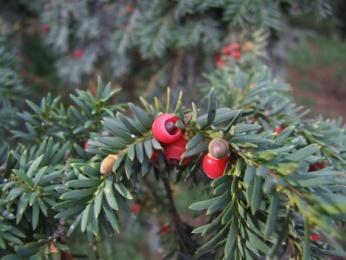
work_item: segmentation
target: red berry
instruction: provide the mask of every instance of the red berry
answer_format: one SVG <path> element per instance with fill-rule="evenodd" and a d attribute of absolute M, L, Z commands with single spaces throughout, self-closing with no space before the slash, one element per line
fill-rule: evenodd
<path fill-rule="evenodd" d="M 84 55 L 84 50 L 82 49 L 75 49 L 72 54 L 73 57 L 78 58 L 82 58 Z"/>
<path fill-rule="evenodd" d="M 234 58 L 234 59 L 238 61 L 238 59 L 239 61 L 241 57 L 241 53 L 239 51 L 235 51 L 231 53 L 230 56 Z"/>
<path fill-rule="evenodd" d="M 134 10 L 135 9 L 134 6 L 133 6 L 129 4 L 130 5 L 126 5 L 125 8 L 126 12 L 128 13 L 132 13 Z"/>
<path fill-rule="evenodd" d="M 152 125 L 152 131 L 154 138 L 161 142 L 166 144 L 170 144 L 175 142 L 180 139 L 183 134 L 182 130 L 175 125 L 175 124 L 179 119 L 176 115 L 167 113 L 165 113 L 156 117 Z"/>
<path fill-rule="evenodd" d="M 281 125 L 279 125 L 275 128 L 274 133 L 274 135 L 280 135 L 284 129 L 285 128 Z"/>
<path fill-rule="evenodd" d="M 241 48 L 240 44 L 236 43 L 231 43 L 225 46 L 221 49 L 222 54 L 229 56 L 232 56 L 232 53 L 237 52 L 241 53 L 240 52 Z"/>
<path fill-rule="evenodd" d="M 47 24 L 41 24 L 41 26 L 40 26 L 42 31 L 46 33 L 48 33 L 50 30 L 50 26 Z"/>
<path fill-rule="evenodd" d="M 183 135 L 179 140 L 174 143 L 165 145 L 164 150 L 164 154 L 166 158 L 171 164 L 178 165 L 180 164 L 182 154 L 186 151 L 186 145 L 188 142 L 187 140 Z M 182 163 L 183 165 L 187 165 L 190 162 L 191 158 L 186 158 Z"/>
<path fill-rule="evenodd" d="M 209 143 L 208 150 L 210 155 L 217 159 L 219 159 L 223 158 L 227 156 L 229 152 L 229 145 L 227 141 L 221 138 L 215 138 Z"/>
<path fill-rule="evenodd" d="M 318 234 L 314 233 L 310 235 L 310 240 L 315 241 L 321 241 L 322 240 L 322 236 Z"/>
<path fill-rule="evenodd" d="M 217 159 L 212 156 L 208 153 L 209 154 L 204 155 L 202 163 L 202 167 L 204 172 L 209 178 L 214 179 L 218 178 L 224 175 L 228 161 L 229 158 L 227 157 L 221 159 Z"/>
<path fill-rule="evenodd" d="M 316 162 L 314 163 L 309 166 L 309 170 L 307 171 L 311 172 L 320 170 L 326 167 L 325 163 L 323 162 Z"/>
<path fill-rule="evenodd" d="M 222 68 L 225 67 L 225 62 L 221 56 L 219 54 L 216 58 L 216 65 L 218 68 Z"/>
<path fill-rule="evenodd" d="M 170 225 L 166 224 L 167 225 L 162 226 L 159 231 L 158 233 L 161 234 L 167 234 L 171 233 L 171 229 Z"/>
<path fill-rule="evenodd" d="M 137 214 L 139 213 L 141 209 L 141 205 L 137 203 L 132 203 L 134 204 L 130 205 L 130 209 L 133 214 Z"/>
<path fill-rule="evenodd" d="M 89 144 L 89 140 L 86 140 L 84 143 L 83 147 L 85 151 L 88 150 L 90 145 Z"/>

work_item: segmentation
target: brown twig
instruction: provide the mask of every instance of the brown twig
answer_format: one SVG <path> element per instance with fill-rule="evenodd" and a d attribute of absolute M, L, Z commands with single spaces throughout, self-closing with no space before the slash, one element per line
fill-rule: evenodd
<path fill-rule="evenodd" d="M 168 178 L 166 174 L 167 173 L 162 173 L 160 176 L 164 186 L 169 203 L 169 205 L 173 220 L 177 235 L 179 236 L 179 240 L 181 248 L 183 253 L 193 254 L 195 250 L 195 248 L 191 245 L 193 241 L 191 241 L 187 235 L 187 234 L 184 227 L 185 225 L 181 219 L 178 213 L 173 197 L 172 192 Z"/>
<path fill-rule="evenodd" d="M 93 250 L 95 254 L 95 258 L 96 260 L 100 260 L 101 259 L 98 246 L 98 242 L 95 238 L 95 240 L 93 240 L 92 245 L 92 250 Z"/>

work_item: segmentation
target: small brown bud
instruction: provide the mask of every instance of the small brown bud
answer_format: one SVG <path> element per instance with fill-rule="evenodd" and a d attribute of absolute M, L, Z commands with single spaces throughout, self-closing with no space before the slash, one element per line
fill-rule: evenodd
<path fill-rule="evenodd" d="M 49 253 L 55 254 L 60 252 L 59 251 L 59 250 L 53 242 L 52 241 L 49 245 Z"/>
<path fill-rule="evenodd" d="M 243 51 L 245 52 L 249 52 L 253 51 L 255 46 L 254 45 L 252 42 L 245 42 L 242 47 Z"/>
<path fill-rule="evenodd" d="M 113 166 L 115 162 L 118 157 L 118 155 L 116 154 L 109 154 L 108 156 L 104 158 L 101 164 L 100 169 L 101 174 L 110 174 L 112 171 Z"/>
<path fill-rule="evenodd" d="M 221 138 L 215 138 L 209 143 L 208 150 L 211 156 L 215 158 L 215 159 L 219 159 L 223 158 L 228 155 L 229 151 L 229 145 L 227 141 Z"/>

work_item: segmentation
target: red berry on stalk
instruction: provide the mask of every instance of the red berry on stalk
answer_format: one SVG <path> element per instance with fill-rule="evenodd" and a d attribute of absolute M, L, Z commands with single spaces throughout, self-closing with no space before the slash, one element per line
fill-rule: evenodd
<path fill-rule="evenodd" d="M 183 134 L 182 129 L 178 128 L 175 124 L 179 120 L 178 116 L 177 116 L 173 114 L 165 113 L 156 117 L 152 125 L 152 131 L 154 138 L 161 142 L 165 144 L 170 144 L 175 142 L 179 140 Z"/>
<path fill-rule="evenodd" d="M 186 144 L 188 143 L 187 138 L 186 140 L 184 136 L 180 136 L 182 137 L 177 141 L 171 144 L 168 144 L 164 146 L 164 155 L 167 160 L 171 163 L 175 165 L 179 165 L 180 160 L 181 162 L 181 158 L 182 154 L 186 151 Z M 183 160 L 182 164 L 185 165 L 189 163 L 191 159 L 192 158 L 187 158 Z"/>
<path fill-rule="evenodd" d="M 204 172 L 209 178 L 214 179 L 218 178 L 222 176 L 223 176 L 227 166 L 228 160 L 229 159 L 228 156 L 220 159 L 217 159 L 212 156 L 208 153 L 209 154 L 204 155 L 202 163 L 202 167 Z"/>
<path fill-rule="evenodd" d="M 84 55 L 84 50 L 82 49 L 75 49 L 72 54 L 73 57 L 76 58 L 82 58 Z"/>
<path fill-rule="evenodd" d="M 311 172 L 320 170 L 326 167 L 325 163 L 323 162 L 316 162 L 314 163 L 309 166 L 309 170 L 307 171 Z"/>
<path fill-rule="evenodd" d="M 140 204 L 136 203 L 134 203 L 130 205 L 130 209 L 133 214 L 138 214 L 140 212 L 141 208 Z"/>
<path fill-rule="evenodd" d="M 315 241 L 321 241 L 322 240 L 322 236 L 318 234 L 314 233 L 310 235 L 310 240 Z"/>

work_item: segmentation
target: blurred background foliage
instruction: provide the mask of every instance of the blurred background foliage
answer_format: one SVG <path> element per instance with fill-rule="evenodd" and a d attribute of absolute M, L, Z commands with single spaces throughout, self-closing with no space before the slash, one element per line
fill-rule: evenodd
<path fill-rule="evenodd" d="M 209 1 L 167 1 L 163 0 L 149 1 L 137 1 L 121 0 L 117 1 L 99 0 L 88 1 L 18 0 L 18 1 L 1 1 L 0 18 L 0 27 L 1 37 L 6 39 L 5 46 L 18 57 L 21 68 L 20 73 L 25 82 L 40 96 L 48 92 L 63 94 L 63 89 L 76 87 L 81 88 L 95 88 L 96 75 L 99 75 L 124 89 L 124 96 L 128 99 L 134 99 L 137 95 L 150 96 L 158 94 L 169 84 L 172 88 L 184 88 L 196 94 L 195 86 L 203 80 L 202 73 L 207 72 L 214 68 L 216 53 L 229 42 L 262 41 L 263 35 L 252 33 L 259 28 L 270 34 L 270 43 L 264 54 L 266 62 L 284 59 L 286 64 L 292 49 L 307 43 L 302 40 L 307 35 L 324 36 L 331 40 L 322 45 L 332 45 L 336 42 L 343 46 L 341 39 L 345 34 L 343 9 L 345 4 L 343 0 L 325 1 L 295 1 L 291 0 L 281 1 L 266 0 L 256 1 L 225 0 Z M 303 36 L 296 36 L 298 30 Z M 316 13 L 322 14 L 318 19 Z M 282 44 L 279 39 L 285 39 Z M 333 15 L 328 15 L 334 10 Z"/>
<path fill-rule="evenodd" d="M 291 83 L 298 102 L 312 108 L 313 112 L 333 117 L 346 115 L 345 103 L 346 63 L 346 0 L 332 0 L 328 6 L 324 1 L 288 1 L 251 0 L 252 8 L 247 8 L 242 0 L 183 0 L 179 1 L 159 0 L 126 1 L 92 0 L 85 1 L 73 0 L 26 0 L 8 1 L 2 0 L 0 4 L 0 134 L 0 157 L 4 156 L 11 140 L 9 131 L 18 126 L 15 114 L 25 106 L 24 99 L 38 100 L 47 93 L 58 94 L 67 100 L 70 91 L 74 88 L 88 89 L 95 93 L 97 75 L 123 89 L 120 100 L 133 101 L 139 95 L 148 97 L 161 94 L 168 84 L 176 94 L 182 88 L 189 94 L 186 98 L 196 99 L 201 91 L 197 88 L 204 82 L 203 73 L 215 68 L 217 55 L 220 49 L 229 42 L 253 42 L 259 49 L 261 58 Z M 131 258 L 136 259 L 160 259 L 158 236 L 168 244 L 172 238 L 167 230 L 162 228 L 168 225 L 167 220 L 153 218 L 151 212 L 157 210 L 154 205 L 143 205 L 139 213 L 124 216 L 122 220 L 124 229 L 121 236 L 103 241 L 94 241 L 100 245 L 91 244 L 76 233 L 70 246 L 74 251 L 90 258 L 117 259 Z M 186 209 L 195 198 L 202 199 L 203 195 L 198 188 L 188 191 L 181 187 L 174 187 L 178 209 L 186 221 L 204 221 L 194 219 Z M 316 11 L 323 15 L 316 19 Z M 269 39 L 268 46 L 264 45 L 265 39 Z M 252 20 L 247 19 L 251 13 Z"/>

